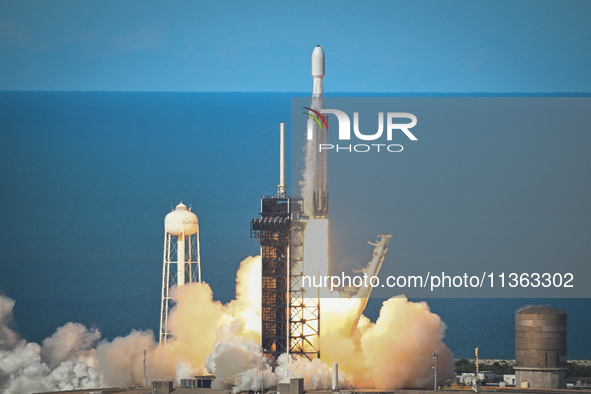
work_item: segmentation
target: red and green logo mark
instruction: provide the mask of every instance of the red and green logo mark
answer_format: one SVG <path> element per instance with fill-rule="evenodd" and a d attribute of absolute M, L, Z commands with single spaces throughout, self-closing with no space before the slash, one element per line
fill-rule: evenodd
<path fill-rule="evenodd" d="M 323 129 L 325 125 L 327 132 L 328 130 L 328 126 L 325 119 L 324 118 L 319 112 L 311 108 L 305 107 L 303 107 L 303 108 L 313 112 L 314 114 L 304 112 L 304 114 L 308 115 L 308 116 L 313 118 L 318 124 L 321 129 Z"/>

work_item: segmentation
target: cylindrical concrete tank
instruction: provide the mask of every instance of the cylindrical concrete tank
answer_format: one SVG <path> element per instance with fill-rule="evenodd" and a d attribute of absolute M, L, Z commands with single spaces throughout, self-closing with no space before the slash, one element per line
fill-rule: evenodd
<path fill-rule="evenodd" d="M 515 358 L 516 382 L 519 388 L 522 382 L 529 382 L 531 388 L 566 388 L 567 350 L 567 314 L 559 310 L 546 306 L 530 306 L 517 311 L 515 315 Z"/>

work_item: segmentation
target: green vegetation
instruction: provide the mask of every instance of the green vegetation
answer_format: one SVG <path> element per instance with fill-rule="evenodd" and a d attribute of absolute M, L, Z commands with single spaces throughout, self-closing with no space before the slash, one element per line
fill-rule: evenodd
<path fill-rule="evenodd" d="M 572 363 L 568 363 L 567 379 L 569 377 L 591 377 L 591 366 L 585 366 Z"/>

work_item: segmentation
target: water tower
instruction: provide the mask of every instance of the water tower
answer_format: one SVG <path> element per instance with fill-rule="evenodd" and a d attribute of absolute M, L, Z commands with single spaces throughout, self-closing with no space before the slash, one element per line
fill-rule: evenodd
<path fill-rule="evenodd" d="M 164 252 L 163 263 L 161 310 L 160 330 L 159 341 L 160 345 L 165 344 L 171 335 L 168 329 L 168 317 L 173 301 L 170 295 L 170 288 L 175 285 L 182 286 L 188 283 L 201 282 L 199 231 L 197 216 L 181 202 L 165 218 Z"/>

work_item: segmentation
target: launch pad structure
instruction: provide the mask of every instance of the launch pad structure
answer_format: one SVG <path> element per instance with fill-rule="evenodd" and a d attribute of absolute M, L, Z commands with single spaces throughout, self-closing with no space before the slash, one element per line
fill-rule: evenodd
<path fill-rule="evenodd" d="M 280 182 L 277 195 L 261 197 L 261 209 L 259 215 L 251 221 L 251 238 L 257 238 L 261 246 L 262 270 L 262 308 L 261 315 L 262 325 L 261 342 L 264 354 L 276 358 L 285 353 L 302 356 L 311 359 L 320 357 L 319 343 L 320 331 L 320 307 L 318 298 L 309 297 L 303 285 L 303 265 L 304 231 L 306 223 L 303 213 L 303 198 L 287 195 L 285 185 L 284 122 L 281 126 Z"/>
<path fill-rule="evenodd" d="M 298 355 L 308 358 L 320 358 L 320 310 L 319 297 L 310 297 L 303 286 L 304 270 L 304 231 L 309 218 L 326 218 L 328 203 L 326 164 L 326 152 L 315 153 L 314 147 L 307 150 L 310 162 L 306 164 L 318 169 L 318 175 L 313 183 L 313 190 L 307 190 L 303 197 L 288 196 L 285 181 L 285 124 L 281 122 L 280 143 L 280 181 L 276 196 L 262 196 L 260 214 L 251 221 L 251 238 L 257 238 L 261 246 L 262 270 L 262 336 L 261 341 L 264 354 L 278 358 L 281 354 Z M 323 107 L 324 52 L 318 45 L 312 53 L 312 75 L 314 79 L 311 116 L 320 115 L 326 125 L 326 120 L 319 112 Z M 317 130 L 313 119 L 308 119 L 309 134 L 315 138 L 307 144 L 326 143 L 328 129 Z"/>

